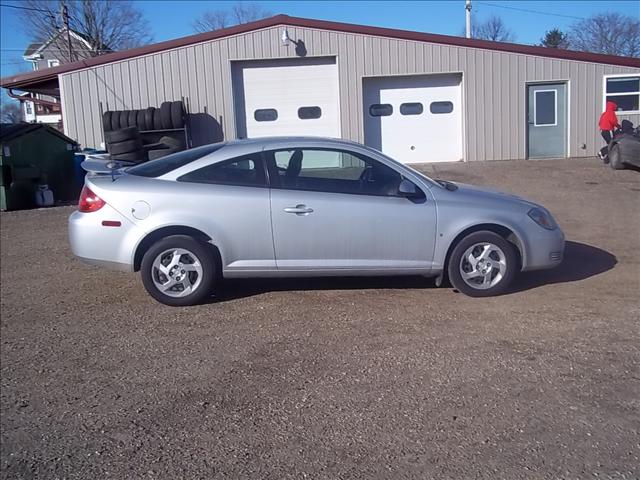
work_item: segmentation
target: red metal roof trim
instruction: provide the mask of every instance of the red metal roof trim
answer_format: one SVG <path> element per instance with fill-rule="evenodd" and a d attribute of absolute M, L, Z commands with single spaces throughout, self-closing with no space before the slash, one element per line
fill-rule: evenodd
<path fill-rule="evenodd" d="M 277 15 L 272 17 L 223 29 L 203 33 L 99 56 L 42 70 L 6 77 L 0 80 L 0 86 L 7 88 L 15 88 L 56 78 L 60 74 L 71 72 L 77 70 L 187 46 L 265 28 L 281 25 L 294 26 L 407 40 L 514 53 L 562 59 L 640 68 L 640 58 L 634 58 L 550 48 L 498 42 L 443 35 L 335 22 Z"/>

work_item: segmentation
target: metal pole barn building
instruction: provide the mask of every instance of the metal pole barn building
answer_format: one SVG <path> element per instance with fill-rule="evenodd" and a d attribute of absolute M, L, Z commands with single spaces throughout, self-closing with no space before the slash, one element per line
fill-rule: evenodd
<path fill-rule="evenodd" d="M 264 20 L 92 58 L 1 80 L 4 88 L 58 95 L 61 100 L 65 134 L 87 147 L 99 147 L 104 142 L 100 110 L 130 110 L 161 106 L 162 102 L 186 99 L 193 146 L 228 139 L 274 135 L 317 135 L 347 138 L 375 147 L 405 163 L 593 156 L 602 145 L 596 122 L 608 99 L 618 103 L 618 118 L 640 123 L 640 59 L 596 54 L 314 20 L 279 15 Z"/>

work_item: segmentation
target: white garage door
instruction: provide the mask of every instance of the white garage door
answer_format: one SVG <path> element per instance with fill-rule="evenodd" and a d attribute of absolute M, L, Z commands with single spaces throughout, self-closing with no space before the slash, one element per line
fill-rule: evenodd
<path fill-rule="evenodd" d="M 335 58 L 318 58 L 265 61 L 243 62 L 234 66 L 234 81 L 235 107 L 238 131 L 238 137 L 243 138 L 290 135 L 303 135 L 341 137 L 339 101 L 338 73 Z"/>
<path fill-rule="evenodd" d="M 436 74 L 430 75 L 368 78 L 364 79 L 364 115 L 365 143 L 404 163 L 458 161 L 463 158 L 462 147 L 462 117 L 461 74 Z"/>

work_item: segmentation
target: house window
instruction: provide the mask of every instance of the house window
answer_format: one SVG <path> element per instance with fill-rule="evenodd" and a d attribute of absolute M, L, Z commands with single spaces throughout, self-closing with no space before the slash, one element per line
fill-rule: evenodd
<path fill-rule="evenodd" d="M 369 111 L 370 115 L 375 117 L 378 116 L 389 116 L 393 113 L 393 109 L 392 105 L 388 104 L 374 104 L 370 106 Z"/>
<path fill-rule="evenodd" d="M 273 121 L 277 120 L 278 116 L 277 110 L 273 109 L 259 109 L 254 111 L 254 119 L 258 122 L 264 122 Z"/>
<path fill-rule="evenodd" d="M 557 123 L 557 109 L 556 90 L 536 90 L 534 93 L 535 98 L 534 107 L 534 126 L 555 126 Z"/>
<path fill-rule="evenodd" d="M 55 59 L 50 59 L 46 61 L 49 68 L 59 66 L 60 64 L 59 60 Z"/>
<path fill-rule="evenodd" d="M 31 102 L 25 102 L 26 112 L 26 114 L 30 115 L 33 113 L 32 104 Z"/>
<path fill-rule="evenodd" d="M 640 111 L 640 76 L 617 76 L 615 77 L 606 77 L 605 84 L 605 101 L 611 101 L 617 103 L 617 111 L 622 112 L 636 112 Z"/>
<path fill-rule="evenodd" d="M 321 108 L 317 106 L 310 106 L 308 107 L 300 107 L 298 110 L 298 115 L 299 119 L 317 119 L 321 117 Z"/>

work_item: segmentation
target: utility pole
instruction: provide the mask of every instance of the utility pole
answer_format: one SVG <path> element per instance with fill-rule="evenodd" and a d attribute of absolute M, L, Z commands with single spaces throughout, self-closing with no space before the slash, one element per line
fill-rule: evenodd
<path fill-rule="evenodd" d="M 470 38 L 472 37 L 471 28 L 471 11 L 472 7 L 471 4 L 471 0 L 466 0 L 465 11 L 466 9 L 466 38 Z"/>
<path fill-rule="evenodd" d="M 64 26 L 66 30 L 69 58 L 69 62 L 73 62 L 74 60 L 73 52 L 70 33 L 69 20 L 68 9 L 66 4 L 62 3 L 62 18 Z"/>

